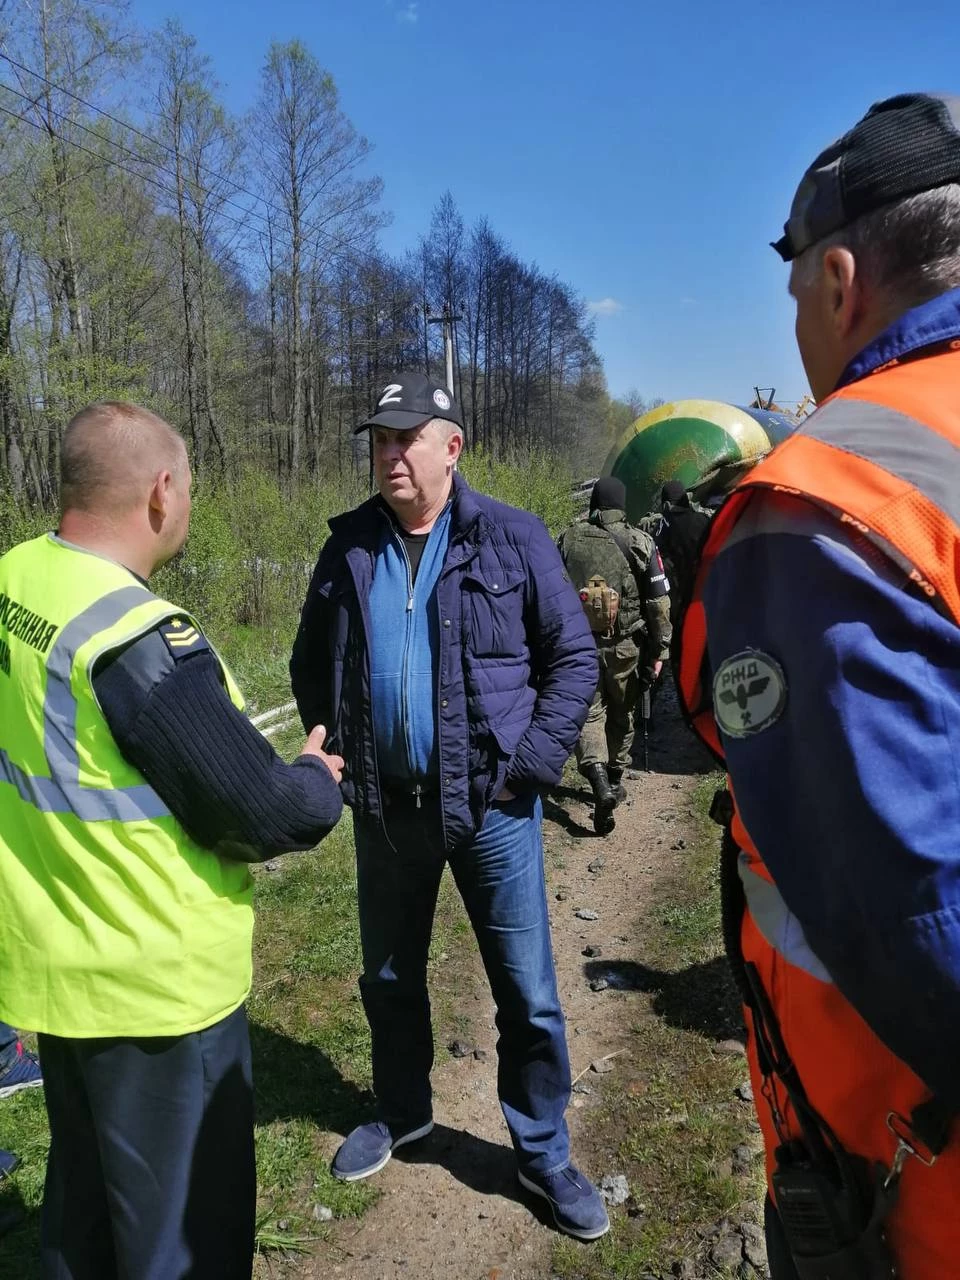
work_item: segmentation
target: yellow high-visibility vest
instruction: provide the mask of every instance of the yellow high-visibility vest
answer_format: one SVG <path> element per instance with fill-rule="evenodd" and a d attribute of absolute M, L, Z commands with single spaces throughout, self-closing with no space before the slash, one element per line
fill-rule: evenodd
<path fill-rule="evenodd" d="M 0 1018 L 20 1028 L 66 1037 L 179 1036 L 212 1025 L 242 1004 L 251 984 L 252 879 L 247 865 L 221 858 L 193 841 L 143 776 L 123 758 L 95 697 L 91 676 L 98 660 L 184 611 L 157 597 L 123 566 L 50 535 L 18 545 L 0 559 Z M 234 705 L 243 708 L 242 696 L 221 659 L 224 682 Z"/>

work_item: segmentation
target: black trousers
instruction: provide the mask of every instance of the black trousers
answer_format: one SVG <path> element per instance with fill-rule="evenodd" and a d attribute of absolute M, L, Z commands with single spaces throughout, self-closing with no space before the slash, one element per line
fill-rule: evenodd
<path fill-rule="evenodd" d="M 51 1136 L 41 1227 L 41 1246 L 44 1280 L 249 1280 L 252 1268 L 256 1187 L 250 1047 L 245 1011 L 242 1007 L 215 1025 L 198 1033 L 168 1038 L 74 1040 L 40 1034 L 39 1047 Z"/>

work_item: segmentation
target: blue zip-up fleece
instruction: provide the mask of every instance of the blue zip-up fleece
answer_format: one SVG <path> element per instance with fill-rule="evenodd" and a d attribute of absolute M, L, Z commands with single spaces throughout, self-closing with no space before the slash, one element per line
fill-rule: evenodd
<path fill-rule="evenodd" d="M 505 784 L 518 793 L 556 785 L 577 739 L 598 682 L 596 647 L 579 600 L 548 532 L 537 517 L 474 492 L 455 472 L 448 542 L 434 593 L 439 641 L 434 696 L 438 773 L 446 847 L 451 849 L 477 832 L 488 807 Z M 372 706 L 371 638 L 375 629 L 403 627 L 403 616 L 382 617 L 371 606 L 374 566 L 390 516 L 379 495 L 330 522 L 331 535 L 324 545 L 306 598 L 290 665 L 293 690 L 304 726 L 327 725 L 330 749 L 345 757 L 343 797 L 360 814 L 379 818 L 382 811 L 380 779 L 388 774 L 378 756 Z"/>
<path fill-rule="evenodd" d="M 437 520 L 424 546 L 415 584 L 407 552 L 392 522 L 385 529 L 375 558 L 370 597 L 371 617 L 398 620 L 396 625 L 373 627 L 370 636 L 371 697 L 377 755 L 382 777 L 394 779 L 436 778 L 439 774 L 435 706 L 436 674 L 439 668 L 439 619 L 434 595 L 449 541 L 450 513 L 449 505 Z"/>

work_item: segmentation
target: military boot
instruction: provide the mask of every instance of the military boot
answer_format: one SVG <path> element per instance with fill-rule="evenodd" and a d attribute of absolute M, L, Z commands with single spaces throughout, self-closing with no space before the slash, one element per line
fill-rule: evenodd
<path fill-rule="evenodd" d="M 623 774 L 623 768 L 608 765 L 607 770 L 607 776 L 617 806 L 627 798 L 627 792 L 622 782 Z"/>
<path fill-rule="evenodd" d="M 601 762 L 585 766 L 583 773 L 590 784 L 594 795 L 594 812 L 593 823 L 596 834 L 603 836 L 612 831 L 615 825 L 613 814 L 617 801 L 608 779 L 606 767 Z"/>

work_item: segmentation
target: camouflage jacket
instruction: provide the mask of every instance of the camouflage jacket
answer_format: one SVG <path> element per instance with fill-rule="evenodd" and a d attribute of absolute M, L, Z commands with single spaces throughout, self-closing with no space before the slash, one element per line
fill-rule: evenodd
<path fill-rule="evenodd" d="M 654 541 L 650 536 L 627 522 L 622 510 L 610 509 L 592 512 L 587 520 L 578 520 L 561 535 L 558 546 L 573 585 L 580 591 L 593 576 L 601 576 L 620 596 L 620 607 L 612 643 L 632 639 L 641 651 L 641 660 L 649 664 L 668 656 L 671 636 L 669 599 Z M 612 527 L 621 542 L 629 544 L 631 564 L 609 531 Z"/>

